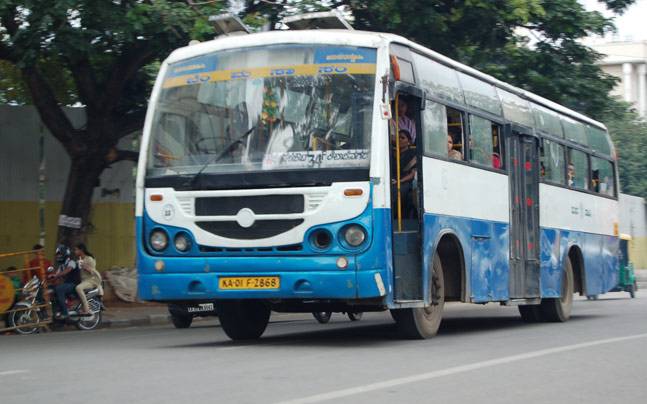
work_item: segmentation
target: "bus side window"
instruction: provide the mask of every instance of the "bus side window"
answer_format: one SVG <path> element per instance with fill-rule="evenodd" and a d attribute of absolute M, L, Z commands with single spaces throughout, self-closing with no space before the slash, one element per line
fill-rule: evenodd
<path fill-rule="evenodd" d="M 543 139 L 543 148 L 541 149 L 540 166 L 540 172 L 541 178 L 547 181 L 559 184 L 565 184 L 565 179 L 564 175 L 565 167 L 564 150 L 563 146 L 547 139 Z"/>
<path fill-rule="evenodd" d="M 568 185 L 578 189 L 589 190 L 589 182 L 588 175 L 589 169 L 588 158 L 585 152 L 572 149 L 569 149 L 569 156 L 567 174 Z"/>
<path fill-rule="evenodd" d="M 452 149 L 448 151 L 448 157 L 452 159 L 462 160 L 464 155 L 464 150 L 463 146 L 465 137 L 464 122 L 462 111 L 447 107 L 447 123 L 448 135 L 451 139 L 453 143 Z"/>
<path fill-rule="evenodd" d="M 478 164 L 498 169 L 502 169 L 503 165 L 500 143 L 500 127 L 491 121 L 474 115 L 470 115 L 470 136 L 469 145 L 470 161 L 475 162 Z"/>
<path fill-rule="evenodd" d="M 613 170 L 613 166 L 611 162 L 597 157 L 591 157 L 592 172 L 591 187 L 595 192 L 605 195 L 611 196 L 615 196 L 615 191 Z"/>

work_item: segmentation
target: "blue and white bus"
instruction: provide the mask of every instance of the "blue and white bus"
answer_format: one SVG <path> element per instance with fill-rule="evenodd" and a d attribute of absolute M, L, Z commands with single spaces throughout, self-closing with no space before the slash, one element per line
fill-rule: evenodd
<path fill-rule="evenodd" d="M 163 63 L 150 102 L 139 159 L 136 213 L 138 249 L 139 295 L 144 300 L 166 302 L 215 302 L 223 329 L 233 339 L 259 338 L 265 330 L 271 311 L 288 312 L 343 311 L 358 312 L 390 310 L 404 337 L 429 338 L 438 331 L 445 301 L 477 303 L 497 302 L 517 307 L 525 321 L 567 321 L 575 294 L 598 295 L 615 287 L 618 261 L 617 167 L 614 148 L 603 124 L 545 99 L 500 81 L 396 35 L 342 30 L 306 30 L 269 32 L 222 38 L 178 49 Z M 415 157 L 415 178 L 405 186 L 398 161 L 403 146 L 395 132 L 407 125 Z"/>

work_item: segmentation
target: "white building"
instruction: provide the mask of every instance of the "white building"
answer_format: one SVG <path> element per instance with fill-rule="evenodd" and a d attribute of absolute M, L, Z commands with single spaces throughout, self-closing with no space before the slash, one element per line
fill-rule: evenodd
<path fill-rule="evenodd" d="M 603 71 L 609 74 L 617 77 L 621 80 L 611 93 L 632 104 L 642 117 L 647 117 L 647 41 L 639 41 L 637 42 L 614 42 L 600 43 L 589 45 L 592 48 L 605 56 L 599 63 Z"/>

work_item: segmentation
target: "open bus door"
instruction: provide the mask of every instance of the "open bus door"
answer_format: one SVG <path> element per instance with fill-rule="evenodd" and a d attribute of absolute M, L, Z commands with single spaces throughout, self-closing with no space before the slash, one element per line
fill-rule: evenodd
<path fill-rule="evenodd" d="M 532 135 L 532 129 L 520 126 L 508 124 L 503 128 L 507 145 L 509 169 L 510 203 L 510 227 L 509 231 L 510 249 L 510 267 L 509 290 L 510 299 L 531 299 L 540 298 L 539 224 L 539 155 L 538 139 Z"/>
<path fill-rule="evenodd" d="M 406 306 L 413 303 L 422 303 L 424 294 L 423 283 L 423 271 L 421 251 L 421 242 L 422 238 L 421 227 L 423 214 L 421 201 L 422 195 L 422 172 L 421 168 L 422 156 L 421 150 L 422 134 L 420 111 L 424 106 L 424 92 L 417 88 L 399 83 L 394 101 L 393 120 L 390 124 L 391 159 L 391 191 L 392 195 L 391 202 L 393 239 L 394 301 Z M 399 156 L 398 150 L 400 145 L 397 133 L 399 129 L 399 116 L 397 104 L 404 101 L 407 106 L 407 115 L 416 127 L 416 136 L 413 143 L 416 152 L 417 164 L 416 180 L 405 185 L 399 181 L 403 174 L 398 170 Z"/>

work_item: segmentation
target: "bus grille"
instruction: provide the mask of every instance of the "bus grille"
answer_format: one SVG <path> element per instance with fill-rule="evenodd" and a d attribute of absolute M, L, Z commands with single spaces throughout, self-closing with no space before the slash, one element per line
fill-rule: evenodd
<path fill-rule="evenodd" d="M 244 228 L 234 221 L 208 221 L 196 222 L 197 226 L 206 231 L 215 235 L 226 238 L 244 240 L 261 239 L 275 236 L 290 230 L 295 227 L 303 223 L 304 219 L 285 219 L 281 220 L 258 220 L 250 228 Z"/>
<path fill-rule="evenodd" d="M 196 216 L 235 216 L 242 208 L 250 208 L 256 215 L 267 214 L 291 214 L 304 212 L 304 195 L 257 195 L 255 196 L 210 197 L 200 197 L 195 199 L 195 212 Z"/>

